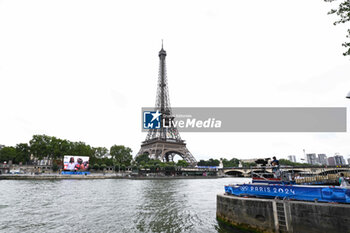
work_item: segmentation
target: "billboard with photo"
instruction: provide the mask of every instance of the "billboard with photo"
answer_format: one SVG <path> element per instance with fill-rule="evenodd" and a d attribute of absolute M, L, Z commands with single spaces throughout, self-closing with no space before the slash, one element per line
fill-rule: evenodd
<path fill-rule="evenodd" d="M 87 156 L 77 156 L 65 155 L 64 158 L 64 170 L 73 171 L 84 171 L 88 170 L 89 166 L 89 157 Z"/>

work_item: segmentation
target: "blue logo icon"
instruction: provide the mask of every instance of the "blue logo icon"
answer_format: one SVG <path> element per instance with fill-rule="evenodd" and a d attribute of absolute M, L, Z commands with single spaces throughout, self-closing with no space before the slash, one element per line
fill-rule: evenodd
<path fill-rule="evenodd" d="M 158 110 L 156 111 L 144 111 L 143 114 L 143 125 L 144 129 L 160 129 L 161 127 L 161 114 Z"/>

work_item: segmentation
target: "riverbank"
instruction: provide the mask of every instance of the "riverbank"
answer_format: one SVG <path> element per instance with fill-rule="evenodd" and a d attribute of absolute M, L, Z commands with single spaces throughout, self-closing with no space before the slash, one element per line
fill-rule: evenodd
<path fill-rule="evenodd" d="M 87 179 L 121 179 L 144 180 L 153 180 L 153 179 L 157 180 L 180 179 L 212 179 L 225 178 L 222 176 L 134 176 L 119 174 L 100 174 L 78 175 L 73 175 L 51 174 L 30 175 L 24 174 L 13 174 L 9 175 L 5 174 L 0 176 L 0 180 L 53 180 L 76 179 L 80 179 L 78 180 Z"/>

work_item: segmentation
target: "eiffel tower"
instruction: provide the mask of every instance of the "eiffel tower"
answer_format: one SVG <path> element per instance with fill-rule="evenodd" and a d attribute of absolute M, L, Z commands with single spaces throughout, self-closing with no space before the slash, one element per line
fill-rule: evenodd
<path fill-rule="evenodd" d="M 173 161 L 175 155 L 179 155 L 187 162 L 194 167 L 197 163 L 196 160 L 187 148 L 184 140 L 182 140 L 178 131 L 174 124 L 171 124 L 171 127 L 162 127 L 159 129 L 149 129 L 146 139 L 142 142 L 140 151 L 138 152 L 137 156 L 144 154 L 147 154 L 150 158 L 154 159 L 158 159 L 165 162 Z M 160 60 L 159 67 L 158 84 L 156 100 L 156 105 L 155 109 L 161 113 L 161 116 L 166 125 L 169 125 L 170 121 L 173 122 L 174 118 L 170 104 L 166 71 L 166 66 L 165 59 L 167 54 L 163 47 L 163 43 L 159 55 Z"/>

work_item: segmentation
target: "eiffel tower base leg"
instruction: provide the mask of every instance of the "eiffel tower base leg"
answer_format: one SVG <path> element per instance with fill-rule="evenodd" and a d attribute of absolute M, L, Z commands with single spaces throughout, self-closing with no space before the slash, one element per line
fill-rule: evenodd
<path fill-rule="evenodd" d="M 143 154 L 147 154 L 150 158 L 154 159 L 158 159 L 164 162 L 166 162 L 172 160 L 175 155 L 179 155 L 184 160 L 192 166 L 196 166 L 196 160 L 187 148 L 185 143 L 181 142 L 167 142 L 159 140 L 158 140 L 154 142 L 144 142 L 141 146 L 141 148 L 136 157 Z"/>

